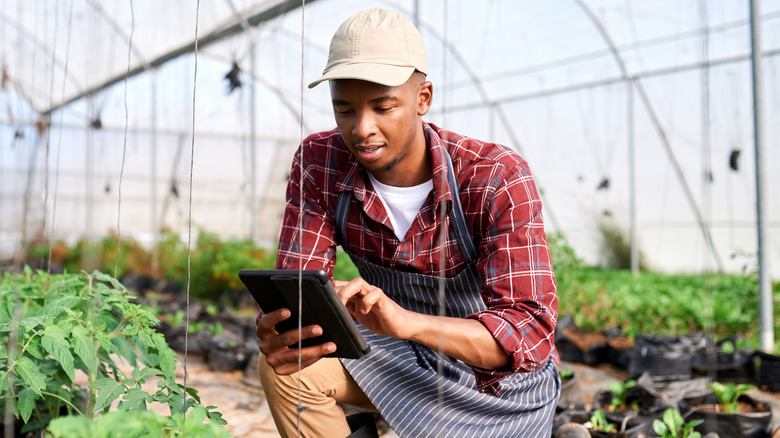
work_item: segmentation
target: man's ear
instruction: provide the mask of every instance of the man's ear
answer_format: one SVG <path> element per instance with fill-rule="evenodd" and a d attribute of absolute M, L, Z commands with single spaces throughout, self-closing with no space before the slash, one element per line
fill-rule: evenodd
<path fill-rule="evenodd" d="M 433 87 L 431 81 L 425 81 L 419 87 L 417 95 L 418 115 L 421 116 L 425 115 L 429 110 L 432 104 L 433 91 Z"/>

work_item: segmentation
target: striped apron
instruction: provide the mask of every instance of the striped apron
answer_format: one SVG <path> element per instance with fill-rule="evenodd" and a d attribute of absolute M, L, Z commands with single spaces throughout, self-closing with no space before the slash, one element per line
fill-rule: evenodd
<path fill-rule="evenodd" d="M 343 365 L 399 437 L 550 437 L 554 412 L 560 393 L 560 381 L 552 357 L 543 368 L 534 372 L 512 374 L 501 381 L 502 393 L 500 397 L 478 392 L 473 371 L 465 363 L 414 342 L 377 335 L 358 323 L 358 328 L 371 348 L 370 353 L 359 359 L 341 359 Z M 467 267 L 456 276 L 443 280 L 445 290 L 444 307 L 446 316 L 463 318 L 486 308 L 480 294 L 481 281 L 476 265 L 477 253 L 463 214 L 450 159 L 448 153 L 448 183 L 453 196 L 453 205 L 449 217 L 461 249 L 468 262 Z M 342 246 L 367 282 L 381 288 L 385 294 L 407 310 L 438 316 L 440 278 L 436 276 L 397 271 L 363 260 L 350 252 L 348 243 L 342 239 Z M 341 236 L 346 236 L 346 225 L 352 192 L 340 192 L 335 218 Z"/>

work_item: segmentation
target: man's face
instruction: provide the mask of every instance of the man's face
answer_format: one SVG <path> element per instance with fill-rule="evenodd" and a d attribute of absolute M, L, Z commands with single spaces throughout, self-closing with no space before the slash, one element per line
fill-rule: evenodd
<path fill-rule="evenodd" d="M 377 180 L 386 184 L 401 186 L 408 186 L 421 183 L 430 178 L 418 181 L 427 162 L 427 152 L 420 119 L 427 111 L 430 105 L 430 82 L 423 83 L 422 78 L 415 74 L 405 84 L 395 87 L 390 87 L 366 81 L 349 79 L 331 80 L 330 87 L 335 119 L 343 140 L 361 164 L 372 173 Z"/>

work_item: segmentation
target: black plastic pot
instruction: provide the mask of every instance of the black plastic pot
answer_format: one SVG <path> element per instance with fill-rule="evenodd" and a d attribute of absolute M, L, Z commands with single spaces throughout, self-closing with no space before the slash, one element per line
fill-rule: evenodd
<path fill-rule="evenodd" d="M 589 365 L 597 365 L 603 363 L 606 358 L 606 336 L 600 333 L 589 333 L 577 328 L 569 314 L 559 321 L 556 327 L 555 338 L 555 344 L 561 360 L 567 362 L 583 363 Z"/>
<path fill-rule="evenodd" d="M 614 432 L 608 432 L 590 429 L 591 438 L 642 438 L 646 437 L 647 431 L 647 424 L 632 418 L 628 418 L 621 424 L 615 424 L 618 431 Z"/>
<path fill-rule="evenodd" d="M 589 421 L 589 414 L 587 411 L 580 409 L 575 409 L 561 408 L 559 404 L 554 418 L 552 432 L 552 436 L 554 437 L 561 426 L 568 423 L 574 423 L 583 424 Z"/>
<path fill-rule="evenodd" d="M 199 333 L 193 333 L 185 334 L 185 327 L 171 327 L 166 324 L 162 323 L 155 328 L 164 335 L 169 346 L 175 351 L 181 353 L 185 353 L 185 348 L 188 355 L 197 356 L 201 356 L 205 354 L 208 348 L 210 341 Z"/>
<path fill-rule="evenodd" d="M 615 367 L 622 369 L 627 369 L 629 365 L 632 352 L 634 345 L 632 340 L 622 332 L 622 328 L 618 325 L 615 325 L 606 329 L 602 332 L 607 338 L 605 349 L 605 362 Z"/>
<path fill-rule="evenodd" d="M 762 352 L 756 352 L 756 356 L 759 363 L 758 371 L 759 375 L 758 378 L 760 387 L 765 387 L 768 391 L 776 392 L 780 392 L 780 356 L 773 355 Z"/>
<path fill-rule="evenodd" d="M 225 372 L 239 370 L 244 370 L 249 360 L 250 355 L 240 338 L 229 336 L 217 336 L 212 339 L 212 343 L 208 349 L 206 360 L 211 370 L 216 371 Z"/>
<path fill-rule="evenodd" d="M 582 363 L 582 354 L 578 347 L 568 337 L 563 334 L 563 330 L 567 328 L 574 328 L 575 326 L 573 319 L 571 315 L 566 315 L 558 320 L 555 332 L 555 346 L 561 361 L 573 363 Z"/>
<path fill-rule="evenodd" d="M 584 409 L 584 395 L 582 392 L 579 382 L 578 376 L 574 372 L 572 376 L 562 380 L 561 394 L 558 403 L 559 407 L 567 409 Z"/>
<path fill-rule="evenodd" d="M 754 352 L 751 350 L 738 350 L 728 353 L 723 353 L 723 344 L 726 342 L 737 343 L 735 338 L 720 340 L 711 351 L 703 351 L 694 356 L 693 365 L 694 374 L 707 376 L 722 382 L 735 382 L 742 383 L 755 381 Z"/>
<path fill-rule="evenodd" d="M 693 357 L 706 348 L 706 337 L 702 334 L 693 334 L 675 337 L 660 335 L 652 335 L 638 334 L 635 339 L 635 344 L 632 350 L 628 371 L 631 379 L 637 378 L 645 372 L 655 379 L 680 380 L 689 379 L 692 374 Z"/>
<path fill-rule="evenodd" d="M 694 428 L 702 434 L 716 433 L 721 437 L 764 438 L 769 436 L 768 429 L 772 414 L 769 407 L 746 395 L 742 395 L 738 400 L 753 405 L 756 410 L 765 410 L 761 412 L 756 412 L 733 414 L 714 411 L 718 401 L 714 393 L 709 393 L 686 396 L 680 403 L 680 409 L 686 423 L 698 419 L 704 422 Z"/>

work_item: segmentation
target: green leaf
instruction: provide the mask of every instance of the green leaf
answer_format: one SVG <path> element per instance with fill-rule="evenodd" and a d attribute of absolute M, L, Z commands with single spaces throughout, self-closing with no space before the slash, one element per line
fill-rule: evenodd
<path fill-rule="evenodd" d="M 41 344 L 41 337 L 36 335 L 29 341 L 27 348 L 25 351 L 32 356 L 39 360 L 43 360 L 45 356 L 40 344 Z"/>
<path fill-rule="evenodd" d="M 175 379 L 175 370 L 178 359 L 178 357 L 174 351 L 168 346 L 162 334 L 157 333 L 153 336 L 153 340 L 158 351 L 158 359 L 160 367 L 166 378 L 173 380 Z"/>
<path fill-rule="evenodd" d="M 17 409 L 24 422 L 27 423 L 35 406 L 35 399 L 38 397 L 32 389 L 28 387 L 19 392 L 17 404 Z"/>
<path fill-rule="evenodd" d="M 73 347 L 74 351 L 87 367 L 90 372 L 94 374 L 97 373 L 98 364 L 97 351 L 96 347 L 89 338 L 89 332 L 87 328 L 82 326 L 75 326 L 72 332 Z"/>
<path fill-rule="evenodd" d="M 47 428 L 48 432 L 55 438 L 78 437 L 85 437 L 94 436 L 91 430 L 91 422 L 85 417 L 77 415 L 72 415 L 53 419 L 49 424 Z"/>
<path fill-rule="evenodd" d="M 136 368 L 131 371 L 131 375 L 136 382 L 144 383 L 146 378 L 160 376 L 164 375 L 160 370 L 150 367 L 143 368 Z"/>
<path fill-rule="evenodd" d="M 75 380 L 75 374 L 74 359 L 70 351 L 70 345 L 65 339 L 66 332 L 58 326 L 54 325 L 48 325 L 44 331 L 41 342 L 45 350 L 49 353 L 57 360 L 72 382 Z"/>
<path fill-rule="evenodd" d="M 679 429 L 682 425 L 684 421 L 677 409 L 669 408 L 665 410 L 663 417 L 663 421 L 668 427 L 671 433 L 676 435 Z"/>
<path fill-rule="evenodd" d="M 18 374 L 29 387 L 36 394 L 40 396 L 42 395 L 41 390 L 45 388 L 46 384 L 46 380 L 45 375 L 40 372 L 34 362 L 26 356 L 22 356 L 18 361 L 16 367 Z"/>
<path fill-rule="evenodd" d="M 129 412 L 134 411 L 145 411 L 147 408 L 147 403 L 151 403 L 153 401 L 153 397 L 146 392 L 138 388 L 133 388 L 127 391 L 119 405 L 119 409 L 124 410 Z"/>
<path fill-rule="evenodd" d="M 44 314 L 50 317 L 55 318 L 63 313 L 67 310 L 73 308 L 80 303 L 81 303 L 82 299 L 78 297 L 68 296 L 64 296 L 55 297 L 47 303 L 44 309 Z"/>
<path fill-rule="evenodd" d="M 122 291 L 126 290 L 125 286 L 120 283 L 116 278 L 107 274 L 98 271 L 94 271 L 93 275 L 97 280 L 109 283 L 114 287 L 112 288 Z"/>
<path fill-rule="evenodd" d="M 114 350 L 112 342 L 105 332 L 100 331 L 106 327 L 95 327 L 98 331 L 93 334 L 94 338 L 96 342 L 106 353 L 110 354 L 114 352 Z"/>
<path fill-rule="evenodd" d="M 94 316 L 92 320 L 95 327 L 101 326 L 101 324 L 105 324 L 105 329 L 109 331 L 113 331 L 120 323 L 120 318 L 115 315 L 114 313 L 107 309 L 102 309 L 99 313 Z"/>
<path fill-rule="evenodd" d="M 666 424 L 665 425 L 663 421 L 656 419 L 652 422 L 652 425 L 654 432 L 658 435 L 662 437 L 666 437 L 667 435 L 668 428 Z"/>
<path fill-rule="evenodd" d="M 124 386 L 120 383 L 112 379 L 106 378 L 99 378 L 89 385 L 97 391 L 98 395 L 95 403 L 94 410 L 96 412 L 108 406 L 118 397 L 125 392 Z"/>

